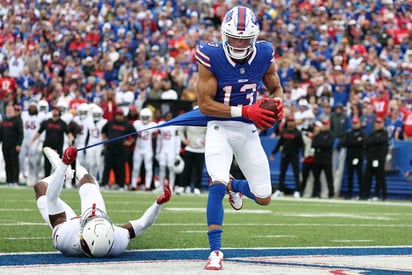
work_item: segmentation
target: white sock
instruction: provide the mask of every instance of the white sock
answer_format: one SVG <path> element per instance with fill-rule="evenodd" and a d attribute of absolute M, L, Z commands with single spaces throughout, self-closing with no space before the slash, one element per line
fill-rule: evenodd
<path fill-rule="evenodd" d="M 42 217 L 47 224 L 52 228 L 51 223 L 50 225 L 49 214 L 47 204 L 47 199 L 45 195 L 43 195 L 37 199 L 37 206 Z"/>
<path fill-rule="evenodd" d="M 82 179 L 84 175 L 88 174 L 88 172 L 77 160 L 76 165 L 76 176 L 77 180 L 78 180 Z"/>
<path fill-rule="evenodd" d="M 56 170 L 52 173 L 51 178 L 47 180 L 48 186 L 46 193 L 48 210 L 50 215 L 54 215 L 65 211 L 64 205 L 59 198 L 61 192 L 63 187 L 65 177 L 65 173 L 67 169 L 68 165 L 62 163 L 57 166 Z"/>
<path fill-rule="evenodd" d="M 175 174 L 173 170 L 173 166 L 171 167 L 169 167 L 169 184 L 170 188 L 173 192 L 174 189 L 175 179 L 176 178 Z M 161 185 L 162 188 L 163 184 L 163 182 Z"/>
<path fill-rule="evenodd" d="M 47 197 L 44 195 L 37 199 L 37 206 L 42 217 L 47 224 L 52 228 L 51 224 L 50 223 L 48 207 L 47 202 Z M 66 219 L 68 220 L 77 216 L 73 209 L 65 202 L 59 198 L 58 199 L 59 203 L 61 203 L 64 207 L 66 215 Z"/>
<path fill-rule="evenodd" d="M 166 166 L 160 166 L 159 173 L 159 186 L 156 187 L 161 187 L 163 186 L 166 174 Z"/>

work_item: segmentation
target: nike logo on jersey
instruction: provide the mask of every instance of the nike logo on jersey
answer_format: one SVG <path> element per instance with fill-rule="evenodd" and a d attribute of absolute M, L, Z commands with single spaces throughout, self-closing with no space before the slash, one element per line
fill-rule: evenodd
<path fill-rule="evenodd" d="M 258 130 L 256 128 L 254 129 L 252 129 L 252 133 L 254 133 Z"/>

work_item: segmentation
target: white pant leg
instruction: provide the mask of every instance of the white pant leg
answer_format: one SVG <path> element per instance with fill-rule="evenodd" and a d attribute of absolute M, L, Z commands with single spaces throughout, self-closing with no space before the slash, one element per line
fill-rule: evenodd
<path fill-rule="evenodd" d="M 133 165 L 131 181 L 131 187 L 136 187 L 137 185 L 137 178 L 138 178 L 140 174 L 140 170 L 143 159 L 143 157 L 141 153 L 139 152 L 135 152 L 133 158 Z M 137 148 L 134 150 L 138 150 Z"/>
<path fill-rule="evenodd" d="M 145 174 L 145 186 L 146 188 L 150 188 L 153 176 L 153 153 L 150 151 L 144 153 Z"/>
<path fill-rule="evenodd" d="M 207 130 L 205 138 L 205 156 L 206 166 L 207 170 L 212 182 L 221 182 L 225 184 L 229 183 L 229 177 L 230 169 L 233 158 L 233 150 L 229 143 L 231 132 L 225 129 L 220 121 L 210 121 L 207 126 Z"/>
<path fill-rule="evenodd" d="M 217 181 L 227 183 L 229 179 L 230 168 L 234 154 L 240 168 L 248 181 L 250 190 L 256 197 L 265 198 L 271 195 L 272 188 L 271 184 L 269 163 L 265 152 L 262 146 L 256 127 L 252 124 L 234 121 L 210 121 L 207 127 L 205 152 L 206 162 L 206 166 L 209 174 L 213 181 Z"/>
<path fill-rule="evenodd" d="M 259 198 L 265 198 L 272 195 L 272 190 L 269 161 L 261 143 L 258 133 L 251 130 L 256 129 L 252 124 L 251 126 L 243 130 L 243 141 L 241 141 L 241 137 L 235 140 L 234 153 L 236 159 L 241 170 L 249 184 L 249 188 L 254 195 Z"/>
<path fill-rule="evenodd" d="M 96 207 L 106 213 L 106 208 L 104 200 L 101 194 L 98 186 L 93 182 L 93 183 L 88 184 L 84 184 L 80 186 L 79 190 L 81 205 L 81 213 L 83 214 L 85 211 L 93 206 L 93 204 L 96 204 Z"/>

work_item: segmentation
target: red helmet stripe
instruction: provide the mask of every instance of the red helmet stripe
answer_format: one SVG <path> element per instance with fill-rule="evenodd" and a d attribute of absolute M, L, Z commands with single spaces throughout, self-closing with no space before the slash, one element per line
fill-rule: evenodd
<path fill-rule="evenodd" d="M 238 10 L 238 21 L 237 30 L 240 31 L 245 31 L 246 19 L 246 8 L 244 7 L 239 7 Z"/>

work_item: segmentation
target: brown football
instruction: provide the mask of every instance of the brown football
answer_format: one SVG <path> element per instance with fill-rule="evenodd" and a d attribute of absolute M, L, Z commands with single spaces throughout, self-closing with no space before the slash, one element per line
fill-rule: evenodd
<path fill-rule="evenodd" d="M 277 118 L 276 114 L 277 112 L 277 103 L 272 100 L 266 100 L 261 103 L 260 108 L 274 112 L 274 117 Z"/>

